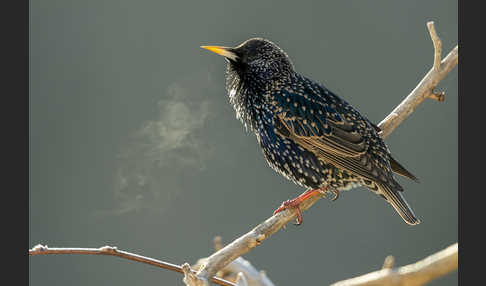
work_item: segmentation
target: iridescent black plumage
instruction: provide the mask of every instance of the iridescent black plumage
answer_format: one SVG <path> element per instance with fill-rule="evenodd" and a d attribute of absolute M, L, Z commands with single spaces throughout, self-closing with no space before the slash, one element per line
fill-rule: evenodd
<path fill-rule="evenodd" d="M 385 198 L 408 224 L 418 224 L 419 221 L 401 194 L 403 190 L 393 177 L 393 171 L 415 180 L 416 178 L 392 158 L 388 149 L 379 134 L 379 128 L 363 116 L 349 104 L 321 85 L 295 72 L 289 57 L 278 46 L 267 40 L 258 38 L 248 40 L 234 48 L 205 47 L 227 57 L 226 87 L 237 117 L 249 129 L 254 132 L 269 165 L 283 176 L 304 187 L 316 189 L 326 186 L 339 191 L 363 185 Z"/>

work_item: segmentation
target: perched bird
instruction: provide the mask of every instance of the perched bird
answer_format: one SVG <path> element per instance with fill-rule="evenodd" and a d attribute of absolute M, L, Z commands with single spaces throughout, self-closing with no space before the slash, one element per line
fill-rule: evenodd
<path fill-rule="evenodd" d="M 236 112 L 236 117 L 250 130 L 255 133 L 257 140 L 270 167 L 288 179 L 309 189 L 294 199 L 286 201 L 273 213 L 279 212 L 287 208 L 298 208 L 297 224 L 302 223 L 302 215 L 298 205 L 316 194 L 333 191 L 336 199 L 340 191 L 360 186 L 366 187 L 389 202 L 407 224 L 415 225 L 420 222 L 402 195 L 403 189 L 394 178 L 393 172 L 417 181 L 416 177 L 399 164 L 391 155 L 379 133 L 380 129 L 345 101 L 322 85 L 296 72 L 290 59 L 284 51 L 271 41 L 260 38 L 252 38 L 235 47 L 205 46 L 201 47 L 223 56 L 227 59 L 226 76 L 226 88 L 230 101 Z"/>

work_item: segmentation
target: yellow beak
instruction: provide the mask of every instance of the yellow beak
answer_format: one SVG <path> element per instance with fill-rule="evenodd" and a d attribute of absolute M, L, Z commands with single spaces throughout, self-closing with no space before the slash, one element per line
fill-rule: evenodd
<path fill-rule="evenodd" d="M 228 47 L 216 46 L 201 46 L 201 48 L 203 48 L 230 59 L 235 60 L 238 58 L 236 54 L 231 51 L 232 48 Z"/>

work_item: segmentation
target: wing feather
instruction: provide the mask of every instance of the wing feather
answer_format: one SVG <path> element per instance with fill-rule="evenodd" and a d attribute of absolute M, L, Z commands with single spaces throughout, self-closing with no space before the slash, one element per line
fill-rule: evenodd
<path fill-rule="evenodd" d="M 324 161 L 373 181 L 387 181 L 388 175 L 380 169 L 378 164 L 369 153 L 369 138 L 366 127 L 374 131 L 374 125 L 369 125 L 366 119 L 359 116 L 355 110 L 341 108 L 338 112 L 336 105 L 348 105 L 344 101 L 332 103 L 336 97 L 326 99 L 326 96 L 330 96 L 322 87 L 314 86 L 310 88 L 304 88 L 302 92 L 289 90 L 285 90 L 275 95 L 273 102 L 279 111 L 274 119 L 277 133 L 286 138 L 292 139 L 304 148 L 312 152 Z M 357 120 L 351 121 L 345 120 L 352 117 Z M 362 128 L 358 128 L 360 123 Z"/>

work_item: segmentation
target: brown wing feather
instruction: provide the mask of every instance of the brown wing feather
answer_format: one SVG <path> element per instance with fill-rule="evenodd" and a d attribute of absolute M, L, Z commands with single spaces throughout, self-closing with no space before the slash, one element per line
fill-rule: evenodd
<path fill-rule="evenodd" d="M 276 125 L 282 125 L 286 128 L 288 132 L 282 132 L 285 133 L 290 133 L 293 138 L 299 141 L 302 141 L 315 146 L 330 153 L 348 157 L 358 157 L 366 153 L 367 147 L 361 135 L 357 132 L 352 130 L 349 124 L 345 123 L 339 124 L 329 120 L 328 122 L 332 129 L 331 134 L 319 136 L 318 135 L 306 136 L 298 135 L 287 122 L 289 120 L 297 121 L 297 124 L 303 126 L 301 120 L 297 119 L 292 119 L 286 118 L 284 114 L 279 114 L 278 116 L 281 124 Z"/>
<path fill-rule="evenodd" d="M 283 136 L 298 142 L 304 148 L 314 153 L 325 162 L 330 163 L 338 167 L 346 170 L 362 177 L 375 181 L 377 180 L 386 182 L 387 178 L 382 171 L 378 169 L 367 154 L 367 147 L 361 135 L 354 131 L 345 124 L 331 124 L 332 130 L 331 135 L 313 136 L 301 136 L 296 134 L 285 121 L 284 116 L 278 116 L 280 120 L 277 131 Z"/>

